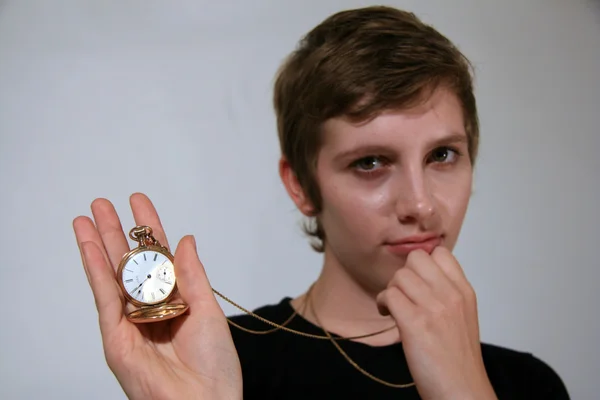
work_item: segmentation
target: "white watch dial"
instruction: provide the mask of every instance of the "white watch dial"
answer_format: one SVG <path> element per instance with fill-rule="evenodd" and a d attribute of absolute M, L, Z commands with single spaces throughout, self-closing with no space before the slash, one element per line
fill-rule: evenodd
<path fill-rule="evenodd" d="M 122 278 L 124 287 L 128 294 L 134 299 L 143 303 L 152 304 L 158 303 L 167 298 L 174 288 L 175 283 L 174 266 L 170 259 L 157 251 L 148 250 L 139 253 L 129 259 L 122 271 Z"/>

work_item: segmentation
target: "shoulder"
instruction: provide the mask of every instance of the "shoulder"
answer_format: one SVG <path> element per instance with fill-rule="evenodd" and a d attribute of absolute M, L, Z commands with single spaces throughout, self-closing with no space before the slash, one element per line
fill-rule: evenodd
<path fill-rule="evenodd" d="M 535 398 L 565 400 L 570 398 L 563 380 L 553 368 L 543 360 L 528 352 L 519 351 L 488 343 L 482 343 L 482 350 L 483 359 L 489 378 L 501 399 L 500 393 L 506 394 L 511 393 L 522 393 Z"/>

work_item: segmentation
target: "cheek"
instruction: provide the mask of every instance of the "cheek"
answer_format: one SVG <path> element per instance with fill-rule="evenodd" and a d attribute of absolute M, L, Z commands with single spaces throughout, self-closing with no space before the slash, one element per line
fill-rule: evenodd
<path fill-rule="evenodd" d="M 436 211 L 438 211 L 442 219 L 442 223 L 446 232 L 448 244 L 453 246 L 460 231 L 468 206 L 471 195 L 472 181 L 470 174 L 466 173 L 461 176 L 436 182 L 435 198 L 436 200 Z"/>
<path fill-rule="evenodd" d="M 332 184 L 322 190 L 323 207 L 322 220 L 325 230 L 332 233 L 343 230 L 347 231 L 352 235 L 358 235 L 362 238 L 367 239 L 377 234 L 377 229 L 382 227 L 382 222 L 393 208 L 393 203 L 390 188 L 383 186 L 373 187 L 346 185 L 338 185 Z"/>
<path fill-rule="evenodd" d="M 469 173 L 465 173 L 466 176 L 460 182 L 455 185 L 452 200 L 451 206 L 454 211 L 454 215 L 460 222 L 462 225 L 462 221 L 466 213 L 470 199 L 472 190 L 472 175 Z"/>

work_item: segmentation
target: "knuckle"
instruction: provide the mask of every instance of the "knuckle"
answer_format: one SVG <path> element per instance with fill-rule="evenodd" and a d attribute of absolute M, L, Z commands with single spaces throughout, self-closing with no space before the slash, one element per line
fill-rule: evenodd
<path fill-rule="evenodd" d="M 443 254 L 444 248 L 440 246 L 438 246 L 432 251 L 431 256 L 434 257 L 438 255 L 439 255 Z"/>
<path fill-rule="evenodd" d="M 474 289 L 471 285 L 467 285 L 467 287 L 465 290 L 465 296 L 468 302 L 471 303 L 476 304 L 477 302 L 477 295 Z"/>
<path fill-rule="evenodd" d="M 448 303 L 454 308 L 463 306 L 465 302 L 465 298 L 460 292 L 456 291 L 452 291 L 450 295 L 449 296 Z"/>
<path fill-rule="evenodd" d="M 385 291 L 384 294 L 384 300 L 386 303 L 387 304 L 392 304 L 397 297 L 399 293 L 398 292 L 399 289 L 395 288 L 389 288 L 391 289 Z"/>
<path fill-rule="evenodd" d="M 448 248 L 441 246 L 439 246 L 434 249 L 433 254 L 442 255 L 446 256 L 451 254 L 451 253 Z"/>
<path fill-rule="evenodd" d="M 436 300 L 431 307 L 431 313 L 433 317 L 433 318 L 437 318 L 447 313 L 447 307 L 444 303 L 437 301 Z"/>
<path fill-rule="evenodd" d="M 411 263 L 411 264 L 416 260 L 421 258 L 427 255 L 426 251 L 422 249 L 417 249 L 410 252 L 407 257 L 407 263 Z"/>
<path fill-rule="evenodd" d="M 408 275 L 411 272 L 405 267 L 406 268 L 401 268 L 397 271 L 395 273 L 390 281 L 388 285 L 388 288 L 399 285 L 400 284 L 406 280 Z"/>
<path fill-rule="evenodd" d="M 431 255 L 434 260 L 438 263 L 442 262 L 447 256 L 448 255 L 448 251 L 446 248 L 442 247 L 438 247 L 436 248 L 435 248 Z"/>
<path fill-rule="evenodd" d="M 385 305 L 389 304 L 390 296 L 390 290 L 389 288 L 379 293 L 376 300 L 378 305 Z"/>

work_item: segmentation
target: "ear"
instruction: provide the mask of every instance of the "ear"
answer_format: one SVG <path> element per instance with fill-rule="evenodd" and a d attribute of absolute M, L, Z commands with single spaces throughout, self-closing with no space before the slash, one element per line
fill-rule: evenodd
<path fill-rule="evenodd" d="M 306 216 L 313 216 L 314 208 L 298 181 L 298 180 L 289 163 L 286 158 L 282 156 L 279 162 L 279 174 L 288 194 L 299 210 Z"/>

